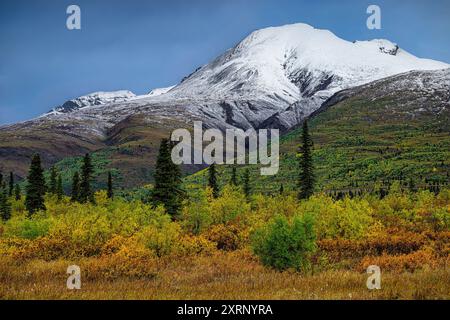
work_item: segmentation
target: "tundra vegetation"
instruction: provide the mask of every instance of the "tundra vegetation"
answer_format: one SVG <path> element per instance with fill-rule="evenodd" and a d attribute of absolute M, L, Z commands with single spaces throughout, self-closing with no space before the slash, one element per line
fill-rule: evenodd
<path fill-rule="evenodd" d="M 298 157 L 297 189 L 280 189 L 270 194 L 257 192 L 250 187 L 252 177 L 247 168 L 225 167 L 219 170 L 209 168 L 209 186 L 182 180 L 180 171 L 165 160 L 169 156 L 170 146 L 167 140 L 162 140 L 154 185 L 148 188 L 149 192 L 126 198 L 117 190 L 113 193 L 114 175 L 108 172 L 105 190 L 93 190 L 92 172 L 97 170 L 88 154 L 76 172 L 71 172 L 72 194 L 62 192 L 61 173 L 53 169 L 45 176 L 37 155 L 33 158 L 25 188 L 14 188 L 14 183 L 0 182 L 0 299 L 50 298 L 103 299 L 119 298 L 150 299 L 310 299 L 449 299 L 450 271 L 448 267 L 450 247 L 450 190 L 445 187 L 434 189 L 406 186 L 400 181 L 393 181 L 387 189 L 374 188 L 371 192 L 340 194 L 314 191 L 313 158 L 302 154 L 312 146 L 306 126 L 302 129 L 305 138 Z M 382 290 L 368 290 L 366 286 L 366 268 L 377 264 L 382 270 Z M 74 264 L 80 266 L 82 283 L 80 291 L 66 289 L 67 267 Z"/>

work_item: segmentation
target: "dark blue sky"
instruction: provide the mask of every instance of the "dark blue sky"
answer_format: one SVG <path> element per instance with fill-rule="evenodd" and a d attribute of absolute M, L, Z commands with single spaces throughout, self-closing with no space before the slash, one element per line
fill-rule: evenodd
<path fill-rule="evenodd" d="M 397 43 L 403 48 L 418 56 L 450 62 L 450 0 L 395 0 L 386 1 L 344 0 L 314 1 L 284 0 L 155 0 L 151 1 L 77 0 L 50 0 L 46 1 L 2 0 L 0 4 L 0 124 L 15 122 L 32 118 L 67 100 L 90 92 L 128 89 L 138 94 L 143 94 L 153 88 L 176 84 L 183 77 L 235 44 L 255 29 L 298 22 L 305 22 L 317 28 L 329 29 L 342 38 L 349 40 L 361 40 L 377 38 L 386 38 Z M 366 9 L 369 4 L 378 4 L 382 11 L 382 30 L 368 30 L 366 26 Z M 71 31 L 66 29 L 66 7 L 74 3 L 81 7 L 82 29 Z"/>

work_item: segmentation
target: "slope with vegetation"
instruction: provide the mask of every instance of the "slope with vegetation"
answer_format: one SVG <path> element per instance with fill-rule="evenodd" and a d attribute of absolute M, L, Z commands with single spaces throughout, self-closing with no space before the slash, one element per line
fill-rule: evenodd
<path fill-rule="evenodd" d="M 333 194 L 342 193 L 359 193 L 377 191 L 388 188 L 395 181 L 399 181 L 404 188 L 436 190 L 449 185 L 450 175 L 450 69 L 436 72 L 412 72 L 385 79 L 360 87 L 339 92 L 327 101 L 308 121 L 314 145 L 313 156 L 317 181 L 316 191 L 325 191 Z M 260 176 L 257 166 L 249 166 L 253 191 L 271 194 L 277 193 L 282 185 L 285 190 L 294 190 L 296 187 L 298 163 L 297 154 L 301 129 L 296 129 L 281 138 L 280 153 L 280 172 L 275 176 Z M 206 173 L 202 171 L 187 178 L 188 183 L 206 184 Z M 219 183 L 224 184 L 229 182 L 233 169 L 227 165 L 220 168 L 222 179 Z M 236 170 L 241 177 L 247 167 L 239 165 Z"/>
<path fill-rule="evenodd" d="M 125 187 L 136 187 L 152 176 L 146 164 L 154 164 L 159 140 L 175 128 L 192 127 L 190 123 L 198 118 L 208 127 L 223 129 L 232 127 L 243 128 L 278 128 L 284 132 L 291 129 L 318 108 L 328 98 L 338 91 L 411 70 L 436 70 L 450 67 L 445 63 L 416 57 L 388 40 L 358 41 L 352 42 L 341 39 L 328 30 L 321 30 L 305 24 L 300 23 L 257 30 L 209 63 L 197 69 L 174 87 L 156 90 L 145 96 L 136 96 L 129 91 L 107 92 L 98 92 L 70 100 L 46 114 L 32 120 L 0 127 L 0 171 L 14 171 L 18 177 L 24 178 L 29 161 L 33 153 L 40 153 L 45 169 L 68 156 L 78 156 L 112 146 L 118 148 L 110 154 L 113 165 L 131 178 L 123 181 Z"/>

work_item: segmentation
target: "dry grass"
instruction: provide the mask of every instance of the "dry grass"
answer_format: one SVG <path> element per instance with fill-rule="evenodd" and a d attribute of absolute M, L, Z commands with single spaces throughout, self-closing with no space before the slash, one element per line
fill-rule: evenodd
<path fill-rule="evenodd" d="M 382 290 L 369 291 L 366 287 L 367 274 L 354 271 L 327 270 L 307 275 L 288 272 L 281 273 L 264 268 L 246 251 L 226 253 L 220 252 L 212 255 L 186 258 L 149 261 L 142 269 L 154 271 L 143 277 L 132 276 L 119 271 L 114 261 L 101 258 L 85 258 L 78 261 L 59 260 L 50 262 L 39 260 L 18 263 L 2 257 L 0 264 L 0 299 L 7 299 L 450 299 L 450 270 L 444 267 L 418 270 L 412 273 L 382 273 Z M 66 268 L 72 264 L 80 265 L 82 272 L 82 290 L 67 290 L 66 285 Z"/>

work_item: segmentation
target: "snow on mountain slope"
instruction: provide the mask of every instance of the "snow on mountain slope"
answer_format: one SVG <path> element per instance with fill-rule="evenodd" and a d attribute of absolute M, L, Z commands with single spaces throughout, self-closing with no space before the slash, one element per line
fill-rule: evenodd
<path fill-rule="evenodd" d="M 335 98 L 345 89 L 352 89 L 359 85 L 370 85 L 374 80 L 387 81 L 380 93 L 387 96 L 394 94 L 406 99 L 400 107 L 407 107 L 411 96 L 416 102 L 405 111 L 416 117 L 424 112 L 447 115 L 449 96 L 448 84 L 450 65 L 440 62 L 418 58 L 408 53 L 392 42 L 383 39 L 350 42 L 340 39 L 329 31 L 316 29 L 303 23 L 255 31 L 234 47 L 185 78 L 176 86 L 170 89 L 155 89 L 148 94 L 136 96 L 131 91 L 98 92 L 70 100 L 42 116 L 32 120 L 0 127 L 0 169 L 5 172 L 13 171 L 25 176 L 31 155 L 36 152 L 40 153 L 46 167 L 67 156 L 74 156 L 112 146 L 127 145 L 138 140 L 147 152 L 146 156 L 153 159 L 156 152 L 157 140 L 167 135 L 175 128 L 190 127 L 193 120 L 202 120 L 205 126 L 223 129 L 231 127 L 248 128 L 277 128 L 287 131 L 318 109 L 331 97 Z M 134 167 L 123 161 L 123 167 L 132 172 Z M 399 75 L 395 82 L 386 77 Z M 137 157 L 130 155 L 129 160 L 136 161 Z M 387 104 L 386 115 L 391 114 Z"/>
<path fill-rule="evenodd" d="M 364 100 L 370 102 L 383 100 L 385 104 L 383 115 L 392 120 L 392 117 L 402 115 L 403 119 L 408 118 L 413 119 L 419 116 L 425 123 L 427 118 L 435 119 L 447 119 L 450 114 L 450 68 L 432 71 L 412 71 L 385 78 L 359 86 L 340 91 L 327 100 L 323 105 L 310 116 L 314 116 L 326 111 L 328 108 L 333 108 L 341 102 L 352 97 L 358 97 L 359 100 Z M 450 123 L 444 120 L 446 131 L 450 131 Z"/>
<path fill-rule="evenodd" d="M 65 103 L 52 109 L 49 113 L 55 114 L 62 113 L 66 113 L 70 112 L 89 106 L 109 104 L 114 103 L 126 101 L 136 97 L 136 95 L 130 91 L 126 90 L 118 90 L 120 91 L 108 92 L 96 92 L 81 96 L 77 98 L 66 101 Z"/>
<path fill-rule="evenodd" d="M 304 118 L 319 108 L 321 104 L 338 91 L 411 70 L 436 70 L 450 67 L 445 63 L 415 57 L 388 40 L 357 41 L 351 42 L 339 38 L 329 31 L 316 29 L 306 24 L 295 24 L 278 27 L 273 27 L 259 30 L 252 33 L 237 45 L 187 77 L 179 84 L 173 87 L 152 90 L 148 95 L 136 96 L 128 90 L 110 93 L 95 93 L 69 101 L 45 117 L 59 121 L 76 119 L 81 122 L 84 118 L 90 120 L 97 119 L 95 132 L 101 132 L 130 115 L 139 114 L 149 118 L 178 116 L 186 119 L 201 118 L 208 127 L 217 127 L 223 129 L 228 127 L 251 128 L 273 127 L 286 130 L 296 125 Z M 176 108 L 178 115 L 173 113 Z"/>
<path fill-rule="evenodd" d="M 152 89 L 147 95 L 149 97 L 160 96 L 158 95 L 164 94 L 171 90 L 171 89 L 175 87 L 175 86 L 176 85 L 172 86 L 161 88 Z"/>
<path fill-rule="evenodd" d="M 417 58 L 387 40 L 358 41 L 353 43 L 339 38 L 329 31 L 316 29 L 306 24 L 295 24 L 286 26 L 262 29 L 252 33 L 235 47 L 197 71 L 165 95 L 165 99 L 180 99 L 232 101 L 231 108 L 235 119 L 243 118 L 258 126 L 267 125 L 286 129 L 294 125 L 316 109 L 328 98 L 337 91 L 412 70 L 431 70 L 449 68 L 448 64 L 431 60 Z M 245 106 L 246 101 L 251 101 L 253 107 L 250 111 Z M 224 113 L 221 107 L 215 107 L 216 114 Z"/>

